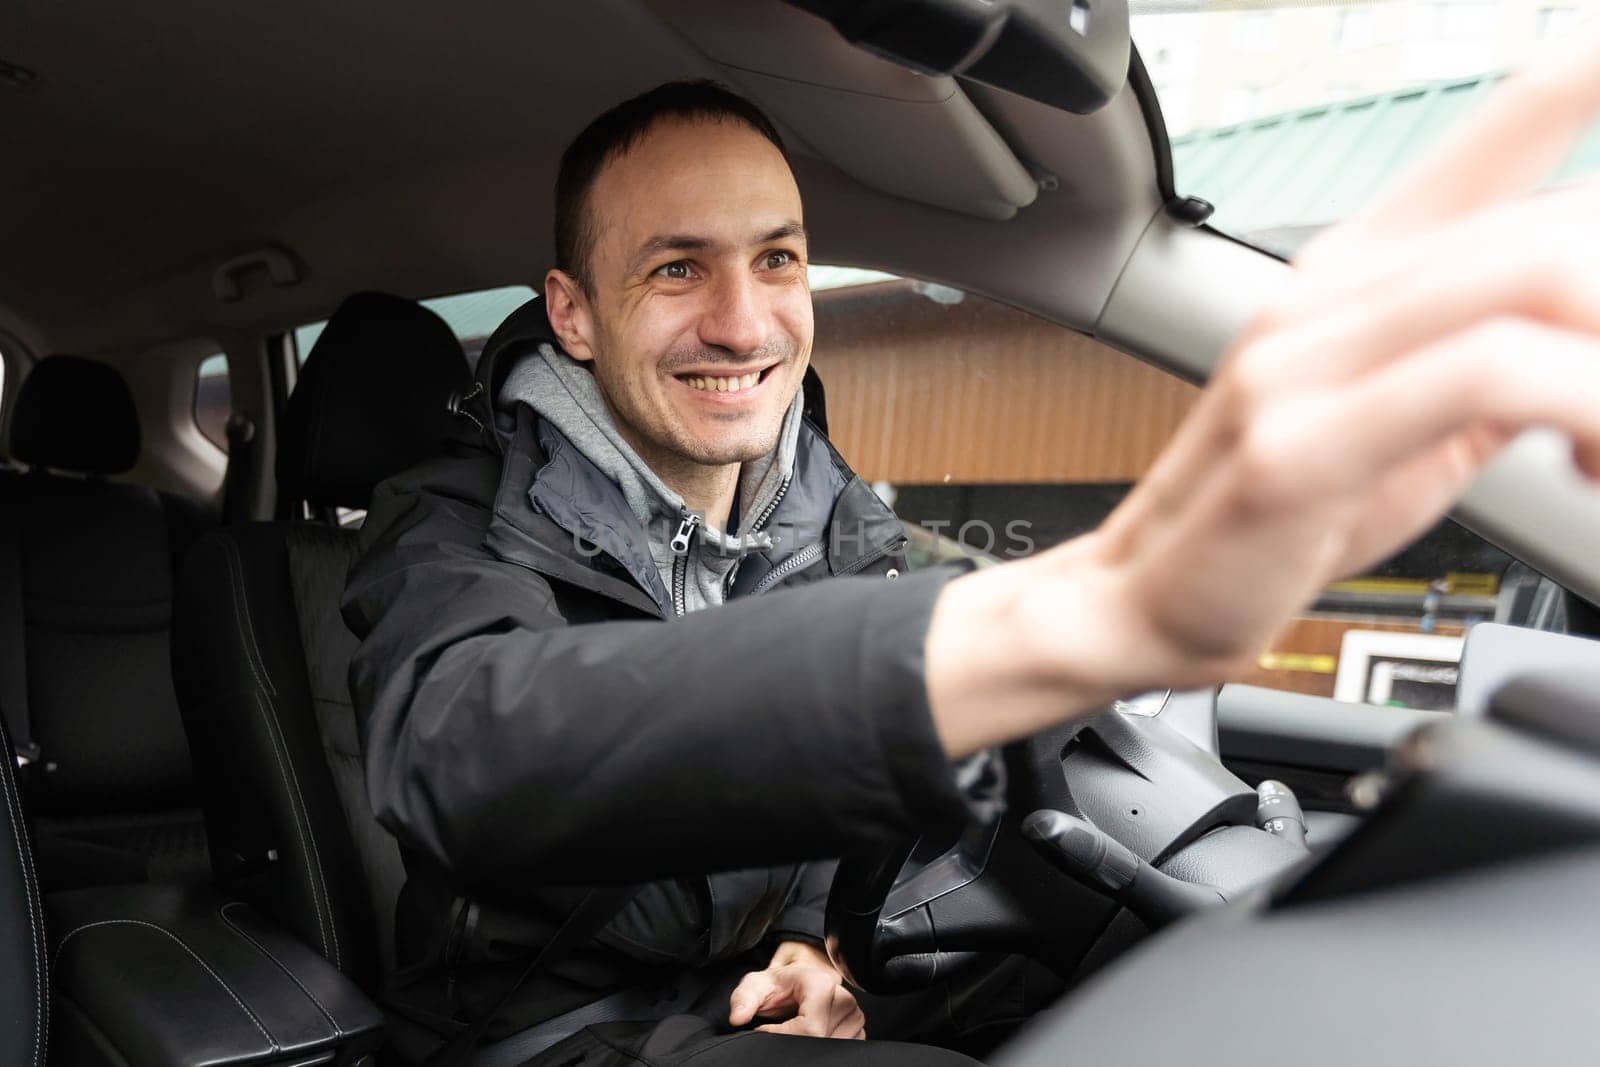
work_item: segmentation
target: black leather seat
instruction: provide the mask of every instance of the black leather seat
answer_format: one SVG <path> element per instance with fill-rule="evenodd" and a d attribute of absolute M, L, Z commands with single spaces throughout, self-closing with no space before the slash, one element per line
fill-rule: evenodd
<path fill-rule="evenodd" d="M 10 759 L 0 759 L 0 805 L 4 810 L 4 819 L 0 821 L 0 1003 L 6 1006 L 0 1013 L 0 1067 L 41 1067 L 45 1062 L 48 1027 L 47 967 L 43 910 L 20 798 Z M 0 720 L 0 742 L 8 753 L 11 749 L 11 736 Z"/>
<path fill-rule="evenodd" d="M 384 1036 L 383 1016 L 369 998 L 318 954 L 261 917 L 247 903 L 232 901 L 205 886 L 168 884 L 88 888 L 50 894 L 44 901 L 49 929 L 49 965 L 52 988 L 50 1062 L 67 1067 L 369 1067 Z"/>
<path fill-rule="evenodd" d="M 31 469 L 0 474 L 0 705 L 19 751 L 31 761 L 19 775 L 34 818 L 42 881 L 51 888 L 205 877 L 207 862 L 190 760 L 170 673 L 169 636 L 174 575 L 179 557 L 211 521 L 199 506 L 144 487 L 105 480 L 134 466 L 142 438 L 132 397 L 116 369 L 79 357 L 59 356 L 40 361 L 21 385 L 11 427 L 11 456 Z"/>
<path fill-rule="evenodd" d="M 393 910 L 404 876 L 397 845 L 372 817 L 346 678 L 355 643 L 338 613 L 347 571 L 357 553 L 356 532 L 327 522 L 293 521 L 227 527 L 201 540 L 180 575 L 175 633 L 175 672 L 185 725 L 197 758 L 215 876 L 223 890 L 253 903 L 367 989 L 393 965 Z M 470 380 L 462 347 L 442 319 L 412 302 L 378 293 L 351 296 L 337 310 L 312 350 L 290 402 L 280 440 L 277 470 L 281 493 L 321 511 L 365 507 L 374 484 L 434 454 L 448 421 L 447 400 Z"/>

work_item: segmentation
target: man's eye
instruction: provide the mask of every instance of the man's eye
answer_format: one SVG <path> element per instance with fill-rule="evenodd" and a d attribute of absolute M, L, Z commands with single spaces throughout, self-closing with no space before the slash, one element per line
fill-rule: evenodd
<path fill-rule="evenodd" d="M 655 273 L 659 276 L 674 280 L 689 280 L 692 276 L 692 270 L 687 261 L 674 261 L 657 268 Z"/>
<path fill-rule="evenodd" d="M 790 253 L 782 251 L 768 252 L 764 259 L 764 267 L 769 270 L 779 270 L 791 264 L 794 258 Z"/>

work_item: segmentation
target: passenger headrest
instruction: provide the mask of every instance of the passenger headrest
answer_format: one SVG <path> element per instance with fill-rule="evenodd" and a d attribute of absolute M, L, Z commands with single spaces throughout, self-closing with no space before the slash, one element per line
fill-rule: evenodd
<path fill-rule="evenodd" d="M 41 360 L 21 383 L 11 424 L 11 456 L 25 464 L 92 474 L 119 474 L 133 468 L 141 450 L 141 435 L 133 396 L 119 372 L 109 365 L 81 357 L 60 355 Z"/>
<path fill-rule="evenodd" d="M 284 493 L 317 506 L 365 507 L 375 484 L 435 454 L 450 417 L 446 406 L 451 394 L 466 387 L 470 374 L 461 345 L 443 318 L 413 302 L 384 293 L 368 292 L 350 296 L 337 309 L 311 350 L 288 403 L 277 460 L 277 478 Z"/>

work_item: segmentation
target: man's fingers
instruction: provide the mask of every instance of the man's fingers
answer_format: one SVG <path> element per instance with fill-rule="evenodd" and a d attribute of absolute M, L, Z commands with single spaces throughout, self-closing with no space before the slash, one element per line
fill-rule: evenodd
<path fill-rule="evenodd" d="M 1478 325 L 1350 382 L 1282 402 L 1255 420 L 1224 477 L 1234 487 L 1221 498 L 1279 529 L 1299 515 L 1319 523 L 1344 544 L 1322 581 L 1331 580 L 1386 556 L 1420 533 L 1463 492 L 1494 454 L 1522 429 L 1548 425 L 1572 435 L 1580 458 L 1600 453 L 1600 338 L 1531 321 L 1510 319 Z M 1234 543 L 1245 548 L 1251 524 L 1219 514 L 1212 519 L 1235 525 Z M 1352 511 L 1335 511 L 1342 501 L 1355 506 Z"/>
<path fill-rule="evenodd" d="M 1485 458 L 1495 455 L 1511 440 L 1515 433 L 1492 424 L 1481 423 L 1392 469 L 1367 496 L 1364 512 L 1346 544 L 1343 558 L 1330 577 L 1338 579 L 1364 572 L 1394 553 L 1396 545 L 1409 544 L 1424 534 L 1455 501 L 1471 478 L 1470 472 L 1480 469 Z"/>
<path fill-rule="evenodd" d="M 1326 263 L 1320 272 L 1307 272 L 1268 313 L 1268 318 L 1285 325 L 1241 354 L 1233 373 L 1306 383 L 1341 379 L 1481 320 L 1517 314 L 1600 334 L 1600 250 L 1573 224 L 1600 211 L 1600 183 L 1507 204 L 1411 240 L 1380 242 L 1344 263 Z M 1547 235 L 1543 241 L 1526 242 L 1529 232 Z"/>
<path fill-rule="evenodd" d="M 759 1032 L 779 1033 L 819 1038 L 825 1038 L 829 1036 L 831 1028 L 831 1021 L 826 1012 L 818 1014 L 808 1013 L 803 1008 L 791 1018 L 781 1022 L 765 1024 L 756 1028 Z"/>
<path fill-rule="evenodd" d="M 788 993 L 769 971 L 747 973 L 730 996 L 729 1024 L 736 1027 L 747 1025 L 759 1014 L 776 1010 L 788 997 Z"/>
<path fill-rule="evenodd" d="M 1528 191 L 1556 165 L 1600 112 L 1600 35 L 1591 34 L 1559 56 L 1506 80 L 1475 114 L 1353 220 L 1307 250 L 1312 257 L 1373 236 L 1397 236 L 1460 217 L 1491 202 Z"/>
<path fill-rule="evenodd" d="M 1525 320 L 1505 319 L 1481 324 L 1419 350 L 1416 354 L 1324 394 L 1281 405 L 1258 420 L 1249 448 L 1262 464 L 1299 468 L 1280 472 L 1308 494 L 1342 494 L 1370 490 L 1387 473 L 1483 423 L 1510 433 L 1535 426 L 1551 426 L 1567 432 L 1584 447 L 1600 447 L 1600 338 Z M 1443 455 L 1434 476 L 1462 490 L 1488 455 Z M 1500 437 L 1461 438 L 1462 442 L 1504 440 Z"/>
<path fill-rule="evenodd" d="M 1251 417 L 1232 446 L 1218 451 L 1212 469 L 1196 480 L 1189 503 L 1165 517 L 1148 505 L 1149 523 L 1133 554 L 1132 581 L 1119 590 L 1157 646 L 1181 649 L 1186 662 L 1230 663 L 1264 644 L 1285 613 L 1310 600 L 1316 589 L 1360 564 L 1388 555 L 1437 518 L 1512 433 L 1533 426 L 1551 426 L 1571 434 L 1585 456 L 1600 453 L 1600 339 L 1526 320 L 1504 320 L 1470 329 L 1346 383 L 1276 398 Z M 1253 573 L 1251 596 L 1239 596 L 1235 574 Z M 1270 555 L 1275 565 L 1262 571 L 1257 563 Z M 1122 564 L 1106 549 L 1112 568 Z"/>
<path fill-rule="evenodd" d="M 1343 570 L 1389 554 L 1433 521 L 1515 431 L 1552 424 L 1573 436 L 1577 461 L 1591 474 L 1600 470 L 1600 258 L 1582 239 L 1582 225 L 1600 204 L 1596 189 L 1562 190 L 1511 202 L 1546 173 L 1600 108 L 1600 41 L 1598 37 L 1581 54 L 1518 79 L 1371 210 L 1316 242 L 1297 260 L 1290 283 L 1233 346 L 1201 401 L 1133 492 L 1094 534 L 1054 549 L 1048 558 L 1065 590 L 1120 616 L 1105 627 L 1148 648 L 1149 676 L 1207 681 L 1221 678 L 1268 639 L 1283 617 Z M 1112 648 L 1073 647 L 1103 674 L 1123 660 Z M 1239 574 L 1252 574 L 1249 590 L 1239 589 Z"/>
<path fill-rule="evenodd" d="M 836 1039 L 855 1040 L 865 1041 L 868 1037 L 864 1015 L 858 1011 L 850 1019 L 847 1027 L 842 1028 L 832 1036 Z"/>
<path fill-rule="evenodd" d="M 756 1027 L 757 1032 L 807 1037 L 825 1037 L 826 1034 L 817 1031 L 812 1020 L 807 1019 L 803 1016 L 798 1015 L 783 1022 L 766 1024 Z"/>
<path fill-rule="evenodd" d="M 755 1028 L 759 1032 L 818 1038 L 865 1040 L 866 1034 L 864 1016 L 858 1008 L 844 1014 L 837 1020 L 800 1014 L 786 1021 L 766 1024 Z"/>
<path fill-rule="evenodd" d="M 1334 269 L 1332 281 L 1311 280 L 1271 314 L 1297 325 L 1266 331 L 1231 357 L 1214 385 L 1130 497 L 1102 529 L 1126 544 L 1137 545 L 1142 527 L 1186 504 L 1222 467 L 1230 450 L 1265 412 L 1292 429 L 1304 419 L 1304 410 L 1321 411 L 1351 379 L 1372 374 L 1381 363 L 1406 360 L 1435 343 L 1467 332 L 1483 322 L 1514 318 L 1538 320 L 1557 328 L 1600 335 L 1600 254 L 1577 238 L 1530 244 L 1517 238 L 1528 232 L 1560 233 L 1600 208 L 1600 187 L 1512 205 L 1416 240 L 1412 249 L 1389 244 L 1384 254 L 1393 264 L 1365 265 L 1358 274 Z M 1330 431 L 1340 440 L 1371 421 L 1373 409 Z M 1428 392 L 1447 387 L 1434 382 Z"/>
<path fill-rule="evenodd" d="M 757 1017 L 773 1015 L 792 1008 L 794 1016 L 781 1024 L 769 1024 L 760 1028 L 764 1030 L 780 1025 L 784 1028 L 771 1032 L 799 1033 L 826 1037 L 832 1025 L 832 1007 L 834 992 L 840 989 L 836 977 L 817 968 L 802 966 L 785 966 L 745 975 L 730 997 L 729 1024 L 736 1027 L 746 1025 Z"/>
<path fill-rule="evenodd" d="M 836 1039 L 865 1039 L 865 1016 L 852 994 L 841 985 L 835 989 L 832 1001 L 830 1027 L 827 1036 Z"/>
<path fill-rule="evenodd" d="M 815 967 L 781 968 L 777 973 L 779 983 L 798 1007 L 792 1018 L 759 1026 L 757 1031 L 823 1038 L 834 1037 L 854 1037 L 864 1033 L 865 1021 L 852 994 L 838 982 L 837 977 Z"/>
<path fill-rule="evenodd" d="M 842 992 L 837 976 L 816 968 L 798 967 L 788 973 L 795 988 L 798 1004 L 797 1014 L 791 1022 L 802 1025 L 802 1032 L 821 1037 L 827 1037 L 832 1027 L 833 1007 L 836 993 Z"/>

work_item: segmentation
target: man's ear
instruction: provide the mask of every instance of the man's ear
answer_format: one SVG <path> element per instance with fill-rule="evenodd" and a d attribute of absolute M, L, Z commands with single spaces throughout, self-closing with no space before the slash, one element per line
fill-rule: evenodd
<path fill-rule="evenodd" d="M 563 271 L 551 269 L 544 279 L 544 294 L 549 322 L 564 350 L 575 359 L 589 361 L 594 358 L 594 320 L 588 296 L 579 282 Z"/>

